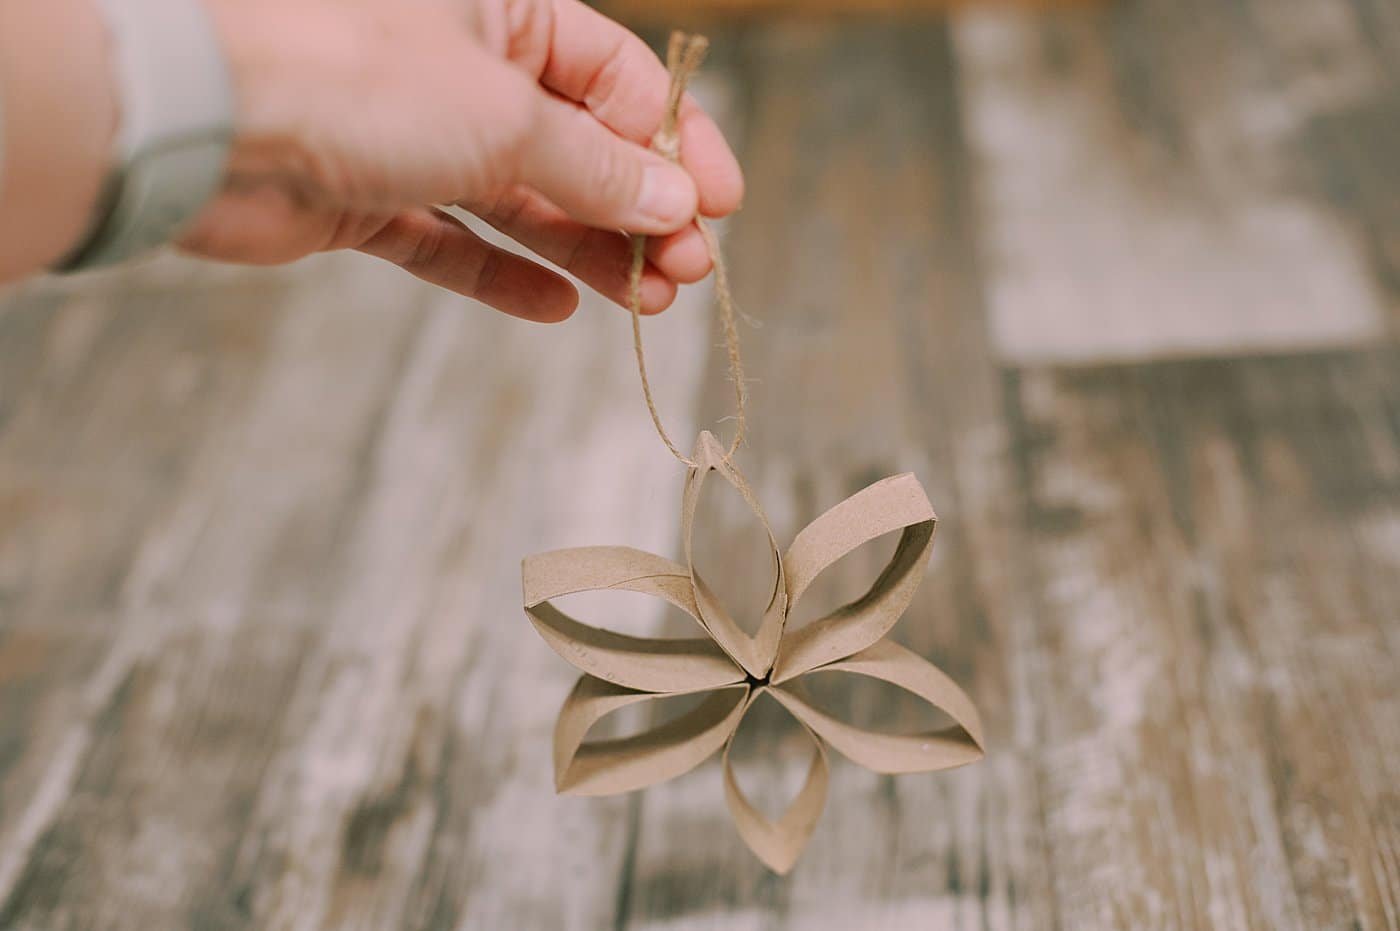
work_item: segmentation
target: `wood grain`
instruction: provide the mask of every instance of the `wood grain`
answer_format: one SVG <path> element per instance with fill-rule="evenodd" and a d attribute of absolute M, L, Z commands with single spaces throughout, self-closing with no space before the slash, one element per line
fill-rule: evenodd
<path fill-rule="evenodd" d="M 1240 23 L 1192 4 L 1120 4 L 1110 12 L 1065 12 L 1050 20 L 982 10 L 962 17 L 957 27 L 960 84 L 978 175 L 990 319 L 1001 356 L 1018 361 L 1068 363 L 1363 346 L 1383 333 L 1394 294 L 1372 273 L 1352 214 L 1319 188 L 1308 142 L 1317 125 L 1394 100 L 1397 86 L 1382 56 L 1364 49 L 1358 22 L 1342 16 L 1343 4 L 1299 4 L 1294 11 L 1249 11 Z M 1384 202 L 1390 183 L 1369 184 L 1359 166 L 1342 170 Z M 1348 147 L 1349 126 L 1321 133 L 1332 145 Z"/>
<path fill-rule="evenodd" d="M 1231 5 L 1140 0 L 1088 13 L 966 12 L 957 17 L 786 22 L 729 28 L 706 75 L 741 146 L 750 193 L 726 236 L 752 377 L 751 440 L 739 458 L 782 542 L 826 508 L 883 474 L 917 471 L 941 518 L 930 574 L 895 636 L 951 673 L 979 702 L 991 750 L 980 765 L 930 776 L 878 777 L 836 756 L 826 814 L 790 878 L 763 873 L 731 829 L 716 765 L 629 798 L 563 799 L 552 793 L 549 733 L 574 674 L 534 634 L 519 608 L 519 557 L 553 547 L 615 543 L 676 555 L 682 471 L 651 433 L 636 382 L 626 316 L 591 297 L 572 323 L 544 329 L 492 314 L 360 256 L 322 257 L 284 271 L 252 273 L 166 259 L 104 277 L 38 283 L 4 298 L 0 329 L 0 929 L 83 929 L 1142 929 L 1400 929 L 1400 350 L 1393 341 L 1397 289 L 1395 172 L 1400 15 L 1364 0 Z M 730 395 L 703 288 L 645 329 L 662 411 L 677 438 L 725 427 Z M 696 558 L 740 619 L 764 596 L 763 543 L 741 502 L 720 488 L 702 503 Z M 739 779 L 769 812 L 791 794 L 806 762 L 794 727 L 772 706 L 745 725 Z M 890 730 L 927 722 L 890 690 L 832 685 L 826 697 L 849 719 Z M 864 590 L 888 548 L 848 556 L 812 586 L 800 618 Z M 632 632 L 665 623 L 653 605 L 611 604 Z M 1285 248 L 1256 212 L 1298 219 Z M 1205 177 L 1221 196 L 1164 197 Z M 1183 245 L 1167 264 L 1150 244 L 1163 234 Z M 998 137 L 1008 113 L 1028 136 Z"/>
<path fill-rule="evenodd" d="M 467 894 L 509 882 L 553 890 L 538 917 L 540 926 L 590 927 L 613 906 L 609 883 L 554 881 L 581 863 L 597 868 L 615 815 L 555 800 L 549 788 L 547 732 L 570 675 L 518 625 L 518 555 L 530 549 L 610 537 L 660 548 L 677 531 L 671 507 L 656 521 L 630 508 L 634 495 L 669 501 L 678 488 L 661 452 L 617 463 L 612 442 L 644 409 L 636 396 L 624 315 L 593 301 L 578 322 L 542 335 L 405 280 L 391 267 L 349 257 L 320 261 L 281 285 L 258 278 L 200 295 L 216 309 L 199 313 L 136 291 L 105 309 L 146 353 L 123 367 L 103 361 L 123 343 L 93 340 L 86 395 L 58 400 L 76 414 L 54 425 L 78 437 L 100 428 L 117 449 L 142 425 L 163 440 L 179 423 L 140 403 L 162 361 L 178 362 L 164 336 L 187 313 L 192 326 L 249 315 L 251 357 L 239 365 L 227 347 L 191 346 L 199 365 L 232 365 L 241 377 L 205 392 L 207 412 L 167 481 L 135 462 L 147 498 L 139 500 L 98 462 L 45 478 L 47 494 L 63 502 L 78 488 L 119 516 L 145 502 L 145 522 L 119 536 L 131 522 L 33 519 L 7 521 L 7 571 L 52 553 L 50 576 L 26 576 L 5 625 L 6 689 L 34 714 L 9 718 L 5 797 L 24 801 L 3 807 L 7 927 L 384 927 L 390 920 L 455 921 L 461 912 L 494 927 L 521 902 Z M 692 311 L 658 323 L 669 389 L 686 394 L 700 360 L 674 357 L 696 337 L 674 333 L 702 319 Z M 89 549 L 118 564 L 103 573 L 118 579 L 74 605 Z M 523 812 L 578 839 L 541 858 Z M 538 866 L 533 880 L 500 851 L 513 842 Z M 41 298 L 18 301 L 7 320 L 27 321 L 44 310 Z M 549 357 L 548 379 L 516 361 Z M 29 456 L 54 453 L 13 437 Z M 83 409 L 115 418 L 88 426 Z M 489 392 L 478 380 L 496 362 Z M 135 394 L 125 405 L 100 399 Z"/>
<path fill-rule="evenodd" d="M 1395 683 L 1396 585 L 1389 545 L 1357 535 L 1357 519 L 1390 525 L 1399 499 L 1396 471 L 1394 350 L 1371 356 L 1336 354 L 1008 375 L 1008 414 L 1019 426 L 1017 455 L 1039 591 L 1040 638 L 1044 648 L 1068 660 L 1046 677 L 1045 784 L 1055 815 L 1048 825 L 1055 862 L 1065 867 L 1059 898 L 1067 926 L 1125 919 L 1185 927 L 1392 927 L 1396 920 L 1397 798 L 1391 753 L 1400 724 Z M 1374 451 L 1363 449 L 1365 435 L 1381 441 Z"/>

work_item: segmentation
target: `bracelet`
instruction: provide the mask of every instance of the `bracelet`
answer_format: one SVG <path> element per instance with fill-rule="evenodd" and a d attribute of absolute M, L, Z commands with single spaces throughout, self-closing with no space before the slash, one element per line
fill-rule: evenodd
<path fill-rule="evenodd" d="M 112 168 L 105 184 L 95 224 L 83 241 L 55 270 L 69 272 L 118 263 L 172 240 L 221 187 L 233 132 L 234 104 L 231 80 L 215 29 L 200 0 L 96 0 L 109 28 L 121 116 Z"/>

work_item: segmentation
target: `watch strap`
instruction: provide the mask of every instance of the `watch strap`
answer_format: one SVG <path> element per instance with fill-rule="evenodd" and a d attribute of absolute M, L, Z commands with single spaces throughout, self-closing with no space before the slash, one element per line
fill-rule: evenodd
<path fill-rule="evenodd" d="M 118 263 L 174 239 L 222 185 L 233 130 L 234 102 L 230 76 L 214 26 L 201 0 L 95 0 L 110 29 L 113 66 L 118 85 L 121 114 L 114 161 L 99 208 L 99 218 L 82 244 L 59 265 L 59 271 L 72 271 Z"/>

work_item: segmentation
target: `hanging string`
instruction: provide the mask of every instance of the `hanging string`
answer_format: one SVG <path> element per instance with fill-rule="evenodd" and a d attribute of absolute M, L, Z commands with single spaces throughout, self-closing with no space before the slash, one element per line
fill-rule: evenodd
<path fill-rule="evenodd" d="M 718 240 L 709 224 L 698 216 L 696 221 L 714 267 L 715 294 L 727 357 L 729 377 L 734 386 L 736 400 L 735 433 L 725 458 L 732 457 L 743 441 L 746 424 L 746 390 L 736 320 L 736 313 Z M 678 120 L 687 82 L 703 61 L 709 42 L 702 36 L 674 32 L 670 37 L 667 60 L 670 82 L 666 108 L 661 126 L 651 142 L 652 148 L 673 163 L 679 163 L 680 149 Z M 646 235 L 635 235 L 632 242 L 633 249 L 629 283 L 629 309 L 631 313 L 635 353 L 644 397 L 656 431 L 673 456 L 692 468 L 697 464 L 681 452 L 665 430 L 654 400 L 647 372 L 641 329 L 641 286 L 645 260 Z"/>

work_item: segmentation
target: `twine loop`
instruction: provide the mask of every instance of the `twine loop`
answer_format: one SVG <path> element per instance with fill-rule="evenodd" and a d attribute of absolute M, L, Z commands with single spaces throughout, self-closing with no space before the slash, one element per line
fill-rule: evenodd
<path fill-rule="evenodd" d="M 740 350 L 735 308 L 718 240 L 709 224 L 698 216 L 696 221 L 713 265 L 715 281 L 715 295 L 728 362 L 729 377 L 735 388 L 735 434 L 724 457 L 729 460 L 743 442 L 746 424 L 746 390 Z M 677 165 L 680 155 L 679 114 L 688 81 L 701 64 L 708 49 L 708 40 L 702 36 L 685 34 L 678 31 L 671 34 L 668 50 L 667 62 L 670 79 L 667 101 L 661 125 L 651 141 L 651 149 Z M 629 282 L 629 309 L 632 317 L 634 346 L 643 394 L 654 426 L 660 438 L 674 457 L 689 467 L 696 468 L 696 462 L 682 454 L 665 430 L 654 400 L 647 372 L 641 330 L 641 285 L 645 262 L 646 235 L 637 234 L 632 238 L 633 250 Z"/>

